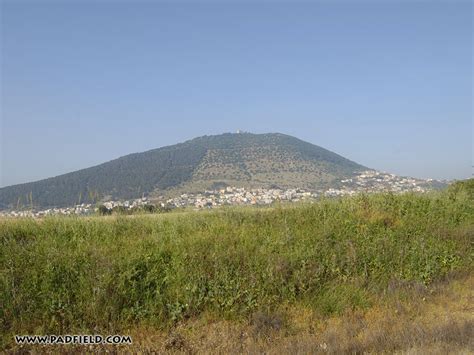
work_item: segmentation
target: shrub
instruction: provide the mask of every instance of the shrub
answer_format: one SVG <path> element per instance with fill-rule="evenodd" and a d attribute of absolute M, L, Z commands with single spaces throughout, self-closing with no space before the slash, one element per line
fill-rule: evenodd
<path fill-rule="evenodd" d="M 101 205 L 98 207 L 98 211 L 99 215 L 108 215 L 112 214 L 112 210 L 108 209 L 105 205 Z"/>
<path fill-rule="evenodd" d="M 187 318 L 209 313 L 225 318 L 242 318 L 276 309 L 283 304 L 303 303 L 322 314 L 342 313 L 345 309 L 362 308 L 370 304 L 372 295 L 384 292 L 394 285 L 428 285 L 453 271 L 472 267 L 472 242 L 474 215 L 473 200 L 466 194 L 457 193 L 456 198 L 449 191 L 430 195 L 393 194 L 363 195 L 333 200 L 325 200 L 309 205 L 279 205 L 268 209 L 235 208 L 151 216 L 115 216 L 111 218 L 49 217 L 39 221 L 28 219 L 0 220 L 0 333 L 5 335 L 17 333 L 115 331 L 138 322 L 165 327 Z M 257 328 L 278 328 L 277 322 L 253 316 Z M 100 213 L 109 214 L 104 208 L 99 207 Z"/>

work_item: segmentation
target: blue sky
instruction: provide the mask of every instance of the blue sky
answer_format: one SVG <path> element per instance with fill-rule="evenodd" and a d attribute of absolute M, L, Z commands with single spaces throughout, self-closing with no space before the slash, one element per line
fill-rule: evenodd
<path fill-rule="evenodd" d="M 1 142 L 0 187 L 57 175 L 98 164 L 126 154 L 177 143 L 197 136 L 242 130 L 258 133 L 277 132 L 289 134 L 324 147 L 372 168 L 415 177 L 464 178 L 471 176 L 472 148 L 472 2 L 448 1 L 408 2 L 404 1 L 268 2 L 115 2 L 110 1 L 32 2 L 3 0 L 1 4 L 1 91 Z"/>

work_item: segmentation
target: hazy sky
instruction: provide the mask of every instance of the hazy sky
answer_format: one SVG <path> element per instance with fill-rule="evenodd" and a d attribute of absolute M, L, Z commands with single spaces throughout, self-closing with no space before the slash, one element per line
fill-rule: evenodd
<path fill-rule="evenodd" d="M 177 143 L 197 136 L 242 130 L 258 133 L 277 132 L 289 134 L 331 150 L 366 166 L 403 175 L 440 178 L 466 178 L 470 176 L 473 155 L 472 96 L 472 5 L 470 1 L 404 1 L 270 2 L 181 2 L 177 3 L 117 1 L 30 2 L 2 0 L 1 5 L 1 60 L 2 74 L 0 186 L 32 181 L 95 165 L 126 154 Z"/>

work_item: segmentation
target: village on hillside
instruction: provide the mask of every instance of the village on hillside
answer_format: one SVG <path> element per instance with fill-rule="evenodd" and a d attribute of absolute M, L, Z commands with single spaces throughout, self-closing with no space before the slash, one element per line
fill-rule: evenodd
<path fill-rule="evenodd" d="M 407 177 L 402 177 L 392 174 L 372 170 L 368 170 L 357 174 L 351 178 L 341 180 L 337 186 L 323 190 L 311 191 L 299 188 L 285 189 L 271 188 L 273 189 L 262 188 L 246 189 L 242 187 L 231 186 L 217 190 L 207 190 L 201 193 L 185 193 L 175 197 L 166 199 L 162 196 L 152 201 L 145 197 L 133 200 L 121 201 L 104 201 L 100 207 L 104 211 L 111 211 L 118 208 L 124 211 L 143 208 L 143 207 L 156 205 L 166 209 L 183 208 L 192 208 L 196 209 L 213 208 L 228 205 L 269 205 L 275 202 L 289 202 L 310 201 L 322 197 L 332 197 L 349 196 L 361 193 L 392 192 L 397 193 L 412 192 L 423 193 L 446 185 L 447 181 L 442 181 L 430 179 L 418 179 Z M 33 217 L 38 218 L 51 215 L 91 215 L 99 212 L 99 206 L 95 205 L 82 203 L 75 206 L 60 208 L 53 208 L 42 210 L 29 209 L 21 210 L 0 211 L 0 217 Z"/>

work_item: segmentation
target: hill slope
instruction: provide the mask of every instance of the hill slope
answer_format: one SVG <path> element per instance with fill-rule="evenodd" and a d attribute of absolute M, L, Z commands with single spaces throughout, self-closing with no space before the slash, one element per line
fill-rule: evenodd
<path fill-rule="evenodd" d="M 233 184 L 252 187 L 265 187 L 269 186 L 315 188 L 321 187 L 366 168 L 328 150 L 284 134 L 252 134 L 248 133 L 236 134 L 227 133 L 222 135 L 198 137 L 183 143 L 125 156 L 97 166 L 34 182 L 6 187 L 0 189 L 0 208 L 5 208 L 31 204 L 43 207 L 72 205 L 79 202 L 94 202 L 103 198 L 126 199 L 139 197 L 143 194 L 148 194 L 176 189 L 200 190 L 218 185 Z"/>

